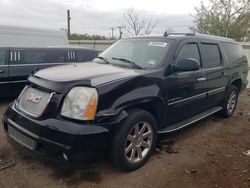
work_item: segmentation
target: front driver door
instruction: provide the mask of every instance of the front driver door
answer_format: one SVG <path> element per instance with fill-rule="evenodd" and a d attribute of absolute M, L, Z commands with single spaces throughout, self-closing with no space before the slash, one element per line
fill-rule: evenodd
<path fill-rule="evenodd" d="M 193 58 L 200 62 L 200 69 L 196 71 L 175 72 L 168 76 L 165 81 L 167 96 L 167 101 L 168 101 L 166 113 L 166 121 L 165 126 L 173 124 L 204 111 L 207 94 L 206 93 L 206 86 L 205 71 L 202 64 L 198 41 L 194 40 L 186 40 L 179 46 L 181 46 L 177 52 L 175 60 L 175 63 L 182 59 Z"/>

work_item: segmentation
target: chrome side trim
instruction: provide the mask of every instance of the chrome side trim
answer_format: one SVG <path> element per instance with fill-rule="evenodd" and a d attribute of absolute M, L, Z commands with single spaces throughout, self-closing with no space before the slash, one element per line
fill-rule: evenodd
<path fill-rule="evenodd" d="M 61 63 L 47 63 L 33 64 L 13 64 L 9 65 L 10 67 L 21 66 L 35 66 L 40 65 L 38 66 L 47 65 L 58 65 L 65 64 L 68 62 L 65 62 Z"/>
<path fill-rule="evenodd" d="M 17 129 L 20 130 L 25 133 L 36 139 L 39 139 L 39 136 L 25 129 L 10 119 L 8 119 L 8 122 Z"/>
<path fill-rule="evenodd" d="M 200 99 L 201 98 L 205 98 L 207 95 L 206 91 L 205 93 L 203 93 L 190 97 L 186 98 L 176 101 L 168 103 L 168 107 L 169 106 L 179 103 L 184 102 L 191 100 Z"/>
<path fill-rule="evenodd" d="M 205 116 L 201 116 L 201 117 L 194 120 L 181 126 L 174 129 L 169 130 L 165 131 L 161 131 L 157 132 L 160 134 L 161 133 L 168 133 L 176 131 L 181 129 L 196 122 L 201 120 L 202 119 L 207 117 L 221 110 L 222 108 L 223 107 L 219 107 L 219 108 L 209 113 L 204 115 Z"/>
<path fill-rule="evenodd" d="M 200 94 L 190 97 L 186 98 L 176 101 L 168 103 L 168 106 L 170 106 L 178 103 L 185 102 L 189 100 L 193 100 L 207 97 L 207 94 L 210 95 L 216 94 L 221 92 L 225 91 L 225 88 L 227 87 L 223 87 L 219 88 L 216 89 L 212 90 L 211 90 L 205 93 Z"/>
<path fill-rule="evenodd" d="M 17 61 L 17 52 L 15 50 L 14 55 L 14 61 Z"/>
<path fill-rule="evenodd" d="M 10 62 L 14 61 L 13 60 L 13 51 L 11 51 L 10 54 Z"/>
<path fill-rule="evenodd" d="M 70 60 L 70 52 L 68 50 L 67 57 L 68 55 L 68 60 Z"/>
<path fill-rule="evenodd" d="M 18 58 L 17 58 L 19 62 L 20 60 L 20 51 L 17 52 Z"/>
<path fill-rule="evenodd" d="M 27 80 L 19 80 L 17 81 L 8 81 L 0 82 L 0 84 L 7 84 L 16 83 L 20 83 L 27 82 Z"/>
<path fill-rule="evenodd" d="M 217 66 L 215 67 L 205 68 L 206 71 L 212 71 L 224 69 L 223 68 L 222 66 Z"/>
<path fill-rule="evenodd" d="M 202 78 L 198 78 L 197 81 L 199 82 L 206 81 L 206 77 L 200 77 Z"/>
<path fill-rule="evenodd" d="M 211 90 L 207 92 L 209 94 L 207 95 L 212 95 L 225 91 L 225 88 L 227 87 L 222 87 L 220 88 L 216 88 L 218 89 Z"/>

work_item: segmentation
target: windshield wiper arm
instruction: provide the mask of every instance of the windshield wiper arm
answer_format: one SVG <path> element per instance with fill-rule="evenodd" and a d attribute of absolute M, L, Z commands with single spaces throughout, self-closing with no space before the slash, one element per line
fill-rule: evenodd
<path fill-rule="evenodd" d="M 131 64 L 135 67 L 139 69 L 143 69 L 143 68 L 134 62 L 130 60 L 124 58 L 112 57 L 112 59 L 117 60 L 123 61 Z"/>
<path fill-rule="evenodd" d="M 103 60 L 106 64 L 110 64 L 110 63 L 107 58 L 105 58 L 101 56 L 97 56 L 96 58 Z"/>

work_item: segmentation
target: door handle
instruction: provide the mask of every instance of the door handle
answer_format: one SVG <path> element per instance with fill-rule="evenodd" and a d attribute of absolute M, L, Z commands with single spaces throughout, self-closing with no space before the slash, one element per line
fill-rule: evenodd
<path fill-rule="evenodd" d="M 223 72 L 221 72 L 221 76 L 227 76 L 227 73 Z"/>
<path fill-rule="evenodd" d="M 0 73 L 4 73 L 5 71 L 0 69 Z"/>
<path fill-rule="evenodd" d="M 200 77 L 202 78 L 198 78 L 197 81 L 201 82 L 202 81 L 206 81 L 206 78 L 204 77 Z"/>

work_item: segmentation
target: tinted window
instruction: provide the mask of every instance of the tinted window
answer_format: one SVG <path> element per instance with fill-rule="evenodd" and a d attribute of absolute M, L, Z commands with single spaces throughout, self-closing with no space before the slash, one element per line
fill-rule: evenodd
<path fill-rule="evenodd" d="M 23 62 L 29 64 L 38 63 L 42 63 L 46 62 L 46 52 L 42 51 L 25 51 L 23 54 L 24 60 L 23 58 Z"/>
<path fill-rule="evenodd" d="M 2 65 L 6 64 L 6 50 L 2 49 L 0 49 L 0 65 Z"/>
<path fill-rule="evenodd" d="M 197 60 L 199 63 L 200 61 L 200 57 L 199 50 L 197 44 L 191 43 L 193 44 L 189 43 L 191 44 L 184 44 L 181 49 L 177 57 L 176 62 L 178 62 L 180 60 L 189 58 L 193 58 Z"/>
<path fill-rule="evenodd" d="M 21 62 L 24 64 L 30 64 L 47 63 L 53 63 L 64 62 L 64 53 L 63 51 L 51 50 L 26 50 L 21 52 L 22 60 Z"/>
<path fill-rule="evenodd" d="M 57 63 L 64 62 L 64 58 L 65 54 L 64 50 L 49 50 L 51 51 L 47 51 L 47 55 L 46 60 L 48 63 Z"/>
<path fill-rule="evenodd" d="M 218 46 L 215 44 L 202 44 L 203 53 L 204 57 L 204 62 L 207 68 L 208 67 L 212 67 L 219 66 L 221 63 L 221 58 Z"/>
<path fill-rule="evenodd" d="M 98 53 L 97 51 L 81 50 L 76 50 L 77 61 L 81 62 L 86 61 L 90 61 L 94 59 L 96 56 L 97 58 Z"/>
<path fill-rule="evenodd" d="M 237 63 L 241 61 L 241 59 L 244 55 L 244 53 L 242 47 L 240 45 L 231 43 L 223 43 L 222 45 L 224 50 L 225 50 L 227 56 L 230 63 Z"/>

